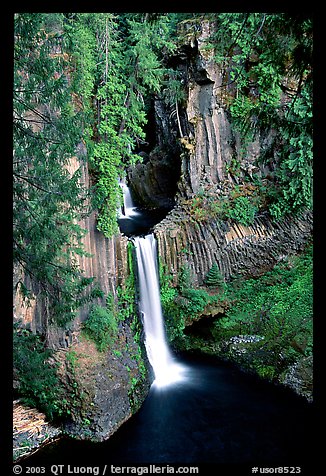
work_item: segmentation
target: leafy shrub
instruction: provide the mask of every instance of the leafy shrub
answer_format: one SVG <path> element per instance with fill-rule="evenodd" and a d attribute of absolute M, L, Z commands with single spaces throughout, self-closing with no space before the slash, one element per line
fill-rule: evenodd
<path fill-rule="evenodd" d="M 115 314 L 114 309 L 108 307 L 104 307 L 99 305 L 94 305 L 91 310 L 88 318 L 83 325 L 83 331 L 86 336 L 90 338 L 95 342 L 98 349 L 101 352 L 108 348 L 113 342 L 117 334 L 118 328 L 117 322 Z"/>
<path fill-rule="evenodd" d="M 205 307 L 210 301 L 210 297 L 206 291 L 202 289 L 196 289 L 191 286 L 191 279 L 190 268 L 184 264 L 180 271 L 178 283 L 178 288 L 172 286 L 171 282 L 173 278 L 169 275 L 165 275 L 161 267 L 160 270 L 161 302 L 167 325 L 168 340 L 172 341 L 179 337 L 184 337 L 183 333 L 187 320 L 195 318 L 199 313 L 203 311 Z"/>
<path fill-rule="evenodd" d="M 228 299 L 233 302 L 233 306 L 226 312 L 226 316 L 218 320 L 215 325 L 216 329 L 216 336 L 223 337 L 240 334 L 257 334 L 264 336 L 264 340 L 255 345 L 265 349 L 270 356 L 278 357 L 282 353 L 283 359 L 291 361 L 298 354 L 310 355 L 312 351 L 312 319 L 313 315 L 312 300 L 313 293 L 312 266 L 312 248 L 308 248 L 305 254 L 293 258 L 284 263 L 276 265 L 273 270 L 258 278 L 229 284 L 227 291 Z"/>
<path fill-rule="evenodd" d="M 204 310 L 205 306 L 209 303 L 209 296 L 207 292 L 202 289 L 189 289 L 184 291 L 182 295 L 185 298 L 181 302 L 181 306 L 182 314 L 186 317 L 193 317 L 197 314 Z"/>
<path fill-rule="evenodd" d="M 165 311 L 169 311 L 169 309 L 174 302 L 176 297 L 178 296 L 178 293 L 176 289 L 172 287 L 165 286 L 164 288 L 161 288 L 161 295 L 160 293 L 161 298 L 161 302 L 162 306 Z"/>
<path fill-rule="evenodd" d="M 118 306 L 118 319 L 122 321 L 127 321 L 132 320 L 133 316 L 137 316 L 136 303 L 135 276 L 135 272 L 133 258 L 133 253 L 134 245 L 130 242 L 128 242 L 127 247 L 127 251 L 128 267 L 129 273 L 124 282 L 124 286 L 117 286 Z M 110 304 L 113 305 L 113 302 Z"/>
<path fill-rule="evenodd" d="M 229 217 L 242 224 L 247 226 L 253 223 L 255 216 L 256 211 L 257 213 L 257 207 L 250 201 L 248 197 L 243 196 L 239 196 L 233 200 L 232 205 L 229 209 L 227 213 Z"/>
<path fill-rule="evenodd" d="M 215 218 L 222 220 L 232 219 L 246 226 L 253 223 L 256 213 L 260 210 L 266 207 L 266 191 L 260 181 L 253 182 L 240 185 L 235 185 L 232 190 L 227 192 L 227 194 L 218 196 L 208 190 L 200 190 L 197 194 L 189 203 L 189 209 L 191 218 L 196 222 L 206 221 Z"/>

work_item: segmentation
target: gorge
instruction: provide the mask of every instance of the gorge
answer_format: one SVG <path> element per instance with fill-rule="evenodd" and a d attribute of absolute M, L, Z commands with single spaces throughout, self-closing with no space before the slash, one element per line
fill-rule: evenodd
<path fill-rule="evenodd" d="M 92 459 L 104 464 L 129 462 L 134 464 L 169 463 L 259 464 L 305 466 L 313 454 L 310 441 L 314 411 L 312 380 L 312 243 L 313 223 L 311 177 L 312 173 L 311 104 L 312 67 L 310 61 L 311 19 L 282 14 L 16 14 L 14 182 L 14 401 L 44 413 L 48 422 L 64 436 L 29 456 L 42 442 L 35 432 L 21 431 L 14 436 L 14 459 L 27 466 Z"/>
<path fill-rule="evenodd" d="M 178 358 L 171 352 L 166 338 L 159 291 L 159 275 L 157 267 L 157 245 L 153 232 L 143 237 L 131 235 L 130 239 L 135 243 L 137 268 L 139 283 L 139 312 L 144 330 L 144 342 L 153 377 L 148 395 L 137 413 L 106 441 L 99 443 L 77 441 L 66 436 L 51 445 L 46 446 L 35 454 L 23 460 L 24 465 L 50 468 L 59 462 L 66 467 L 88 465 L 92 462 L 97 465 L 135 465 L 148 471 L 156 464 L 162 470 L 162 465 L 199 464 L 200 469 L 216 467 L 217 462 L 219 468 L 245 468 L 254 460 L 257 464 L 266 465 L 276 463 L 290 466 L 294 460 L 297 468 L 305 465 L 312 450 L 305 440 L 305 433 L 313 431 L 312 410 L 307 402 L 285 389 L 274 387 L 219 360 L 198 354 L 178 353 Z M 143 214 L 139 208 L 130 205 L 131 214 L 126 214 L 125 218 L 138 221 Z M 124 193 L 130 198 L 128 187 L 124 187 Z"/>

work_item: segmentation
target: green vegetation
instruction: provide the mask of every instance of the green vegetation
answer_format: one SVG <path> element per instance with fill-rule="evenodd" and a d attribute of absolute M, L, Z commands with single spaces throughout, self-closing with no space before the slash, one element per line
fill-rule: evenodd
<path fill-rule="evenodd" d="M 215 19 L 217 27 L 207 46 L 215 51 L 216 59 L 224 68 L 224 83 L 222 87 L 228 97 L 233 123 L 242 133 L 242 141 L 246 142 L 254 138 L 257 133 L 262 137 L 270 137 L 263 146 L 259 160 L 267 165 L 273 163 L 275 168 L 273 180 L 269 185 L 268 195 L 270 213 L 276 220 L 288 213 L 296 213 L 303 209 L 312 207 L 312 63 L 313 29 L 311 16 L 303 14 L 271 13 L 224 13 L 212 14 L 211 18 Z M 230 94 L 229 84 L 234 84 L 236 88 L 235 96 Z"/>
<path fill-rule="evenodd" d="M 171 340 L 177 339 L 176 344 L 186 349 L 197 348 L 210 353 L 212 352 L 235 360 L 263 377 L 272 379 L 277 377 L 292 364 L 304 357 L 312 356 L 313 344 L 313 306 L 312 247 L 310 244 L 305 251 L 299 255 L 290 257 L 276 265 L 260 277 L 249 279 L 238 277 L 218 288 L 214 295 L 208 295 L 205 289 L 195 289 L 189 295 L 203 296 L 202 306 L 196 307 L 192 301 L 183 304 L 183 297 L 178 288 L 169 287 L 169 278 L 162 279 L 162 303 L 168 326 L 172 328 L 168 331 Z M 205 340 L 190 333 L 184 334 L 185 317 L 188 319 L 205 318 L 205 304 L 227 303 L 216 317 L 211 332 L 211 339 Z M 232 345 L 232 338 L 249 337 L 249 341 Z M 169 317 L 171 312 L 175 317 L 174 322 Z M 214 278 L 215 273 L 207 273 Z"/>
<path fill-rule="evenodd" d="M 242 154 L 245 159 L 248 144 L 258 131 L 263 139 L 259 160 L 271 169 L 272 178 L 262 182 L 259 177 L 251 176 L 250 184 L 256 186 L 256 192 L 249 194 L 243 189 L 240 196 L 199 197 L 194 200 L 192 214 L 194 219 L 203 220 L 215 216 L 234 219 L 245 225 L 251 224 L 256 213 L 267 207 L 275 219 L 311 206 L 312 188 L 312 23 L 310 17 L 302 15 L 255 13 L 168 13 L 162 14 L 140 13 L 16 13 L 15 20 L 13 109 L 14 113 L 13 161 L 14 237 L 14 263 L 23 267 L 26 274 L 40 285 L 43 296 L 48 300 L 52 318 L 61 325 L 69 325 L 80 306 L 102 295 L 91 277 L 84 277 L 77 260 L 86 253 L 82 242 L 85 231 L 77 224 L 93 209 L 97 210 L 97 226 L 107 238 L 118 232 L 116 211 L 121 201 L 121 192 L 118 181 L 128 167 L 141 159 L 137 153 L 146 139 L 144 129 L 153 96 L 161 97 L 175 112 L 181 139 L 186 132 L 181 129 L 179 109 L 185 105 L 186 87 L 177 68 L 170 67 L 169 59 L 182 44 L 197 38 L 204 20 L 211 20 L 216 26 L 206 44 L 207 51 L 212 51 L 225 76 L 221 89 L 229 106 L 233 122 L 242 132 Z M 88 191 L 81 180 L 80 169 L 72 171 L 71 157 L 77 156 L 79 161 L 83 160 L 81 145 L 86 146 L 92 186 Z M 228 167 L 233 174 L 239 174 L 239 159 L 234 157 Z M 25 283 L 17 282 L 17 286 L 28 300 L 31 294 Z"/>
<path fill-rule="evenodd" d="M 93 278 L 84 277 L 78 265 L 78 257 L 86 254 L 81 243 L 85 231 L 77 224 L 87 207 L 88 192 L 80 181 L 80 170 L 69 170 L 70 159 L 76 152 L 76 148 L 82 137 L 82 114 L 76 109 L 74 92 L 67 76 L 71 58 L 67 42 L 70 36 L 62 37 L 63 14 L 26 14 L 15 14 L 14 81 L 13 108 L 14 112 L 13 135 L 13 219 L 14 263 L 20 265 L 26 274 L 39 284 L 43 296 L 48 299 L 51 315 L 61 326 L 66 324 L 74 317 L 74 313 L 81 305 L 102 294 L 93 283 Z M 30 290 L 21 282 L 16 282 L 25 298 L 29 300 Z"/>
<path fill-rule="evenodd" d="M 208 305 L 220 302 L 220 295 L 210 295 L 206 289 L 199 289 L 192 286 L 190 270 L 188 266 L 184 265 L 181 270 L 178 277 L 178 283 L 177 287 L 172 286 L 172 276 L 165 273 L 164 268 L 160 264 L 160 285 L 161 301 L 163 312 L 167 326 L 167 332 L 170 342 L 184 337 L 184 331 L 186 323 L 198 317 Z"/>
<path fill-rule="evenodd" d="M 22 403 L 37 408 L 41 411 L 51 420 L 61 419 L 69 416 L 75 409 L 80 407 L 80 396 L 77 383 L 72 380 L 67 388 L 58 376 L 59 363 L 53 357 L 53 351 L 47 348 L 44 341 L 41 336 L 20 328 L 15 324 L 13 335 L 13 356 L 14 378 L 19 381 L 19 388 L 18 390 Z M 71 354 L 68 359 L 67 363 L 73 370 L 74 360 L 74 356 Z"/>
<path fill-rule="evenodd" d="M 83 32 L 82 37 L 78 37 L 79 44 L 84 45 L 88 41 L 88 56 L 79 56 L 80 67 L 88 72 L 93 79 L 93 94 L 96 99 L 97 111 L 92 124 L 88 127 L 86 141 L 89 153 L 91 169 L 96 181 L 93 193 L 93 206 L 99 210 L 98 221 L 98 228 L 105 236 L 109 237 L 118 232 L 117 217 L 116 211 L 121 202 L 121 191 L 118 183 L 119 177 L 124 176 L 126 167 L 137 162 L 140 158 L 134 150 L 145 141 L 144 127 L 147 121 L 148 99 L 151 94 L 158 93 L 163 85 L 164 76 L 167 72 L 162 63 L 162 49 L 166 53 L 171 52 L 175 46 L 169 39 L 168 17 L 164 15 L 157 15 L 154 20 L 146 14 L 125 14 L 120 15 L 108 14 L 74 14 L 68 19 L 72 29 Z"/>
<path fill-rule="evenodd" d="M 134 323 L 134 319 L 137 314 L 136 303 L 135 274 L 135 269 L 133 261 L 134 259 L 134 244 L 129 241 L 127 245 L 128 272 L 128 276 L 126 277 L 124 282 L 124 286 L 117 286 L 118 305 L 119 319 L 123 321 L 130 322 Z"/>
<path fill-rule="evenodd" d="M 15 372 L 14 377 L 19 380 L 19 392 L 23 395 L 22 401 L 28 405 L 36 406 L 46 414 L 52 416 L 61 412 L 60 398 L 58 391 L 57 367 L 49 364 L 49 359 L 53 353 L 50 350 L 45 348 L 44 343 L 39 335 L 32 334 L 31 332 L 15 327 L 13 337 L 13 361 Z"/>
<path fill-rule="evenodd" d="M 100 352 L 107 350 L 113 344 L 118 332 L 117 314 L 114 302 L 113 296 L 109 293 L 106 300 L 106 306 L 104 307 L 100 305 L 94 305 L 91 310 L 87 319 L 83 325 L 83 332 L 86 337 L 90 338 L 95 342 L 97 347 Z"/>
<path fill-rule="evenodd" d="M 223 287 L 224 285 L 224 279 L 221 273 L 217 264 L 218 263 L 213 263 L 212 267 L 210 269 L 207 274 L 205 278 L 205 282 L 207 286 L 212 287 Z"/>
<path fill-rule="evenodd" d="M 134 251 L 134 244 L 130 241 L 128 244 L 128 269 L 129 273 L 125 283 L 124 289 L 118 287 L 119 307 L 119 312 L 122 319 L 130 323 L 130 327 L 133 334 L 133 344 L 132 349 L 128 348 L 128 353 L 131 359 L 135 361 L 137 365 L 137 372 L 135 373 L 130 372 L 130 386 L 128 394 L 132 411 L 135 412 L 139 409 L 143 399 L 142 387 L 147 378 L 147 370 L 145 365 L 146 351 L 142 338 L 143 328 L 137 312 L 136 303 L 135 273 L 136 269 L 134 265 L 135 254 Z"/>
<path fill-rule="evenodd" d="M 262 211 L 265 207 L 264 188 L 262 184 L 256 183 L 248 183 L 246 182 L 240 185 L 235 185 L 225 194 L 218 196 L 211 190 L 200 190 L 194 198 L 189 202 L 189 210 L 191 218 L 196 221 L 206 221 L 214 218 L 223 221 L 231 219 L 243 225 L 248 226 L 252 225 L 258 212 Z"/>
<path fill-rule="evenodd" d="M 112 347 L 117 337 L 119 321 L 124 321 L 133 324 L 136 314 L 137 316 L 136 307 L 135 284 L 133 261 L 133 245 L 130 241 L 127 246 L 128 258 L 128 275 L 125 279 L 123 287 L 118 285 L 117 290 L 117 297 L 116 301 L 111 293 L 108 294 L 106 300 L 106 306 L 97 305 L 93 305 L 87 319 L 83 324 L 83 332 L 85 336 L 91 339 L 96 343 L 97 347 L 100 352 L 104 351 Z M 137 342 L 137 335 L 135 337 Z"/>
<path fill-rule="evenodd" d="M 256 211 L 257 211 L 256 207 L 252 204 L 248 197 L 244 197 L 240 196 L 235 199 L 233 206 L 229 211 L 229 216 L 236 221 L 244 225 L 249 225 L 253 223 Z"/>
<path fill-rule="evenodd" d="M 131 372 L 129 368 L 129 375 L 130 375 L 128 395 L 132 411 L 134 413 L 139 409 L 143 401 L 143 394 L 141 388 L 147 378 L 147 370 L 144 361 L 144 354 L 145 350 L 141 344 L 139 338 L 140 334 L 136 331 L 135 336 L 135 341 L 137 350 L 131 354 L 131 359 L 137 363 L 137 367 L 136 374 Z"/>
<path fill-rule="evenodd" d="M 313 292 L 312 265 L 312 248 L 309 248 L 304 255 L 292 258 L 281 264 L 276 265 L 273 270 L 256 279 L 236 280 L 229 284 L 226 292 L 227 298 L 232 304 L 224 317 L 216 321 L 216 336 L 222 338 L 240 334 L 256 334 L 265 338 L 254 345 L 264 352 L 261 362 L 266 358 L 270 364 L 275 364 L 281 359 L 283 364 L 288 363 L 299 353 L 306 356 L 312 353 L 312 324 L 313 310 L 312 306 Z"/>
<path fill-rule="evenodd" d="M 197 38 L 204 20 L 210 19 L 216 26 L 206 44 L 206 52 L 213 52 L 225 78 L 220 88 L 234 128 L 240 135 L 240 157 L 235 155 L 225 170 L 239 181 L 222 195 L 202 189 L 189 203 L 190 216 L 196 221 L 215 219 L 236 221 L 248 227 L 261 211 L 268 210 L 274 219 L 312 207 L 312 18 L 303 14 L 267 13 L 156 13 L 16 13 L 14 18 L 13 137 L 13 255 L 15 269 L 23 270 L 24 278 L 14 283 L 28 303 L 35 290 L 49 312 L 48 323 L 68 327 L 81 306 L 92 303 L 83 333 L 95 341 L 99 351 L 114 347 L 120 319 L 135 325 L 132 329 L 139 345 L 134 357 L 144 374 L 139 323 L 135 323 L 135 285 L 132 267 L 132 244 L 128 249 L 129 276 L 117 290 L 117 301 L 109 294 L 106 306 L 95 305 L 93 300 L 104 297 L 93 277 L 84 276 L 79 263 L 86 255 L 83 242 L 86 231 L 79 225 L 90 213 L 96 211 L 98 229 L 108 238 L 118 232 L 117 211 L 122 199 L 118 181 L 130 166 L 142 159 L 137 154 L 146 141 L 145 128 L 153 98 L 163 99 L 176 117 L 184 155 L 194 148 L 180 120 L 180 112 L 186 102 L 188 86 L 176 64 L 180 46 Z M 216 323 L 214 337 L 220 339 L 246 333 L 261 335 L 264 339 L 251 345 L 256 354 L 255 367 L 260 374 L 271 377 L 299 355 L 310 355 L 312 348 L 312 298 L 311 253 L 277 266 L 259 279 L 232 282 L 225 285 L 215 264 L 206 276 L 207 289 L 193 289 L 189 270 L 185 265 L 178 279 L 178 287 L 172 287 L 172 278 L 160 270 L 162 303 L 171 342 L 184 336 L 185 324 L 205 311 L 206 306 L 224 301 L 230 303 L 229 309 Z M 50 418 L 67 416 L 79 399 L 76 381 L 71 384 L 69 400 L 57 377 L 58 366 L 42 337 L 15 327 L 14 336 L 14 364 L 24 401 L 42 409 Z M 253 173 L 240 181 L 242 160 L 247 158 L 249 143 L 259 135 L 261 150 L 256 165 L 270 172 L 265 178 Z M 91 189 L 83 183 L 81 167 L 87 159 Z M 76 355 L 67 354 L 67 364 L 73 370 Z M 138 384 L 135 376 L 130 374 L 132 393 Z M 214 286 L 220 291 L 212 296 Z"/>
<path fill-rule="evenodd" d="M 147 95 L 158 90 L 164 72 L 159 59 L 162 50 L 171 51 L 174 45 L 168 39 L 168 16 L 151 17 L 145 14 L 125 14 L 121 15 L 72 13 L 62 14 L 19 13 L 15 15 L 14 71 L 14 136 L 13 141 L 14 155 L 13 182 L 14 216 L 14 263 L 22 266 L 27 275 L 40 285 L 43 296 L 49 300 L 51 316 L 59 325 L 68 325 L 81 305 L 103 295 L 90 277 L 84 277 L 79 265 L 79 256 L 86 255 L 82 241 L 85 231 L 77 224 L 94 208 L 99 209 L 98 228 L 108 237 L 118 232 L 116 211 L 122 197 L 117 178 L 123 176 L 125 168 L 139 158 L 132 152 L 144 139 L 145 112 L 147 107 Z M 80 162 L 84 158 L 78 150 L 82 143 L 86 144 L 89 163 L 94 179 L 94 188 L 88 191 L 81 181 L 80 168 L 71 172 L 71 158 L 77 155 Z M 17 282 L 17 286 L 28 300 L 32 294 L 25 283 Z"/>

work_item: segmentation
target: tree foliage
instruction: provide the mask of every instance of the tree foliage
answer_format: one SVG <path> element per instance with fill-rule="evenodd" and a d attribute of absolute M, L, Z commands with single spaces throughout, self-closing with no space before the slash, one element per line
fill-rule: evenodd
<path fill-rule="evenodd" d="M 80 14 L 78 18 L 74 17 L 73 22 L 78 22 L 96 42 L 96 71 L 93 92 L 96 102 L 97 114 L 87 140 L 90 162 L 95 179 L 94 197 L 93 204 L 99 210 L 98 221 L 98 228 L 105 236 L 110 237 L 118 231 L 116 211 L 121 202 L 121 191 L 119 185 L 119 178 L 123 177 L 128 166 L 137 162 L 141 158 L 134 152 L 145 140 L 144 127 L 146 123 L 146 112 L 148 96 L 159 92 L 166 72 L 162 62 L 162 49 L 169 53 L 173 48 L 173 44 L 169 39 L 168 17 L 159 15 L 125 14 L 118 16 L 111 14 Z"/>
<path fill-rule="evenodd" d="M 83 276 L 78 264 L 78 255 L 85 255 L 81 239 L 85 232 L 78 223 L 83 214 L 87 212 L 87 192 L 80 180 L 80 171 L 71 169 L 71 159 L 76 153 L 77 147 L 81 140 L 83 115 L 76 105 L 77 94 L 73 87 L 71 63 L 68 39 L 62 33 L 64 19 L 62 14 L 55 14 L 54 17 L 43 14 L 15 14 L 13 125 L 13 213 L 14 235 L 14 262 L 22 266 L 24 272 L 39 284 L 50 305 L 51 314 L 63 325 L 73 317 L 73 312 L 85 301 L 101 294 L 97 288 L 89 289 L 93 279 Z M 22 285 L 22 292 L 27 289 Z"/>
<path fill-rule="evenodd" d="M 222 275 L 217 264 L 218 263 L 213 263 L 212 267 L 211 267 L 206 275 L 205 280 L 206 285 L 210 287 L 215 287 L 215 286 L 219 287 L 224 285 L 224 280 Z"/>
<path fill-rule="evenodd" d="M 19 380 L 19 391 L 22 396 L 22 401 L 28 405 L 36 406 L 50 418 L 64 414 L 62 402 L 62 394 L 60 393 L 59 382 L 57 374 L 58 364 L 51 364 L 50 359 L 54 351 L 46 348 L 44 343 L 39 335 L 36 335 L 26 330 L 20 329 L 15 326 L 13 334 L 13 355 L 14 377 Z"/>
<path fill-rule="evenodd" d="M 107 303 L 106 308 L 95 304 L 92 308 L 88 318 L 83 325 L 83 330 L 85 335 L 90 338 L 96 343 L 97 347 L 100 352 L 107 350 L 110 345 L 112 345 L 117 334 L 118 328 L 116 316 L 116 312 L 112 295 L 110 293 L 107 297 Z"/>
<path fill-rule="evenodd" d="M 77 223 L 94 208 L 98 210 L 98 227 L 108 238 L 118 231 L 116 212 L 121 200 L 121 192 L 118 182 L 125 172 L 125 168 L 140 159 L 134 152 L 145 139 L 144 126 L 146 122 L 147 96 L 159 92 L 165 73 L 162 63 L 163 50 L 167 52 L 173 50 L 173 44 L 169 39 L 169 19 L 167 15 L 67 13 L 61 14 L 20 13 L 15 15 L 14 70 L 14 138 L 13 142 L 14 158 L 13 166 L 14 188 L 13 198 L 14 234 L 14 262 L 23 267 L 25 273 L 38 283 L 50 305 L 50 313 L 61 325 L 69 322 L 82 303 L 102 294 L 97 287 L 91 287 L 93 279 L 83 276 L 78 264 L 78 256 L 85 254 L 82 241 L 85 231 Z M 77 162 L 82 160 L 81 143 L 86 144 L 90 168 L 94 186 L 88 192 L 81 182 L 80 169 L 72 170 L 71 158 L 77 156 Z M 17 283 L 26 298 L 32 295 L 23 281 Z"/>
<path fill-rule="evenodd" d="M 284 360 L 290 361 L 298 355 L 310 355 L 312 351 L 313 309 L 312 248 L 310 245 L 303 254 L 289 259 L 285 262 L 277 265 L 270 271 L 258 279 L 249 279 L 245 281 L 235 281 L 229 284 L 226 291 L 227 298 L 234 303 L 223 317 L 216 322 L 216 328 L 219 338 L 232 335 L 245 334 L 257 334 L 265 338 L 256 345 L 275 357 L 276 362 L 281 354 Z"/>
<path fill-rule="evenodd" d="M 262 150 L 260 159 L 263 163 L 270 164 L 274 170 L 274 183 L 270 188 L 270 212 L 277 219 L 287 213 L 296 212 L 312 206 L 312 64 L 313 32 L 312 19 L 308 14 L 262 13 L 223 13 L 211 15 L 216 22 L 216 34 L 210 40 L 216 51 L 216 60 L 224 67 L 224 83 L 222 87 L 227 89 L 234 85 L 236 93 L 229 97 L 231 114 L 234 122 L 242 132 L 243 136 L 253 138 L 256 133 L 269 138 Z"/>

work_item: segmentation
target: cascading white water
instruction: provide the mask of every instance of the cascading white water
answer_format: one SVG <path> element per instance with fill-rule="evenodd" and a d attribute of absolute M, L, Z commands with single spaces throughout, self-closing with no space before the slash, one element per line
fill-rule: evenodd
<path fill-rule="evenodd" d="M 122 189 L 123 193 L 123 199 L 124 203 L 123 210 L 120 210 L 119 214 L 121 219 L 122 218 L 131 218 L 134 216 L 140 215 L 138 211 L 137 211 L 133 201 L 129 187 L 124 183 L 120 181 L 119 184 Z"/>
<path fill-rule="evenodd" d="M 135 237 L 134 240 L 136 251 L 139 281 L 140 301 L 140 311 L 142 315 L 145 334 L 145 345 L 149 361 L 152 366 L 155 377 L 153 384 L 158 387 L 164 387 L 180 380 L 184 378 L 185 367 L 177 363 L 171 352 L 167 343 L 163 322 L 162 307 L 161 307 L 157 261 L 156 241 L 153 234 L 150 234 L 145 237 Z"/>

